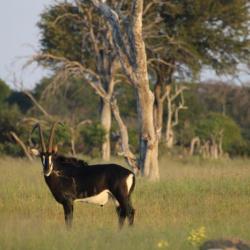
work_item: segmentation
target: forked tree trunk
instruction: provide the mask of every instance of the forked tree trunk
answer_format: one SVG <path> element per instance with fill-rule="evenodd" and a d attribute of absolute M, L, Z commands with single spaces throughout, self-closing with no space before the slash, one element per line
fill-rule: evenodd
<path fill-rule="evenodd" d="M 162 132 L 163 118 L 163 114 L 164 110 L 163 105 L 163 101 L 162 103 L 161 101 L 156 104 L 154 109 L 155 115 L 156 127 L 156 131 L 159 142 L 160 141 L 162 137 Z"/>
<path fill-rule="evenodd" d="M 143 0 L 134 0 L 130 3 L 132 4 L 130 20 L 126 28 L 126 32 L 122 34 L 118 14 L 108 6 L 105 2 L 98 0 L 91 0 L 96 9 L 103 15 L 108 22 L 112 31 L 113 42 L 121 63 L 124 72 L 131 83 L 136 89 L 138 97 L 138 102 L 140 107 L 140 111 L 139 115 L 141 139 L 140 156 L 140 167 L 143 171 L 142 174 L 150 179 L 155 180 L 159 179 L 158 156 L 158 139 L 157 137 L 153 110 L 154 106 L 154 96 L 149 87 L 147 64 L 147 60 L 145 46 L 142 35 L 142 24 L 143 4 Z"/>
<path fill-rule="evenodd" d="M 195 151 L 195 149 L 196 147 L 198 151 L 200 148 L 200 138 L 198 137 L 194 137 L 191 141 L 190 145 L 190 149 L 189 154 L 191 156 L 193 156 Z"/>
<path fill-rule="evenodd" d="M 140 169 L 142 170 L 142 174 L 150 179 L 154 180 L 159 179 L 158 155 L 158 139 L 155 128 L 154 119 L 154 96 L 150 89 L 145 85 L 143 85 L 142 88 L 139 88 L 138 95 L 139 99 L 140 111 L 139 115 L 140 117 L 140 129 L 141 133 L 140 152 Z"/>
<path fill-rule="evenodd" d="M 102 144 L 102 159 L 106 161 L 110 160 L 110 150 L 111 152 L 110 143 L 110 139 L 111 121 L 111 109 L 110 102 L 107 100 L 103 100 L 101 114 L 101 124 L 105 131 L 104 140 Z"/>
<path fill-rule="evenodd" d="M 166 87 L 164 91 L 162 91 L 161 80 L 161 78 L 157 83 L 154 90 L 155 101 L 154 108 L 154 117 L 156 125 L 156 131 L 159 142 L 160 141 L 162 137 L 163 118 L 164 106 L 164 102 L 166 98 Z"/>
<path fill-rule="evenodd" d="M 165 142 L 166 147 L 170 149 L 173 148 L 174 142 L 174 131 L 172 127 L 167 127 L 166 132 L 166 144 Z"/>
<path fill-rule="evenodd" d="M 172 92 L 170 84 L 167 88 L 166 94 L 168 110 L 168 114 L 166 128 L 166 136 L 165 134 L 166 143 L 165 143 L 167 148 L 172 148 L 174 145 L 175 136 L 174 131 L 174 127 L 178 125 L 179 121 L 179 114 L 180 110 L 187 109 L 187 106 L 184 105 L 184 100 L 183 91 L 187 89 L 187 87 L 183 86 L 178 89 L 176 85 L 176 87 L 174 92 Z M 180 100 L 177 105 L 176 101 L 176 97 L 177 98 L 180 97 Z"/>

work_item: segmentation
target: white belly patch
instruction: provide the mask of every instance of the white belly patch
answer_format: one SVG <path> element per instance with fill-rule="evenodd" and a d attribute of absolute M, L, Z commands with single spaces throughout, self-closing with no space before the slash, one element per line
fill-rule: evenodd
<path fill-rule="evenodd" d="M 94 204 L 101 205 L 101 206 L 105 205 L 108 201 L 110 197 L 114 198 L 113 197 L 111 193 L 108 189 L 103 190 L 101 193 L 100 193 L 96 195 L 80 199 L 77 199 L 74 201 L 78 202 L 82 202 Z M 116 200 L 115 201 L 116 203 Z"/>

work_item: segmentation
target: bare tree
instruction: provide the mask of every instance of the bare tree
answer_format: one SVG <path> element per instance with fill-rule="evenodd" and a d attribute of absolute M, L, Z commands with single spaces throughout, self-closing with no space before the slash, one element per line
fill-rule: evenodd
<path fill-rule="evenodd" d="M 180 110 L 187 109 L 187 105 L 186 107 L 184 101 L 183 91 L 187 89 L 187 87 L 183 86 L 179 87 L 175 86 L 175 89 L 173 93 L 172 88 L 170 84 L 166 93 L 167 102 L 168 112 L 166 127 L 166 132 L 165 137 L 166 141 L 165 143 L 167 148 L 172 148 L 174 144 L 174 127 L 178 125 L 179 121 L 179 114 Z M 176 100 L 179 96 L 179 101 L 177 102 Z"/>
<path fill-rule="evenodd" d="M 140 129 L 140 160 L 139 158 L 140 167 L 144 176 L 148 177 L 153 180 L 159 179 L 158 152 L 158 140 L 154 116 L 154 95 L 150 89 L 149 84 L 147 64 L 147 57 L 142 32 L 143 0 L 135 0 L 131 1 L 131 9 L 130 14 L 125 21 L 126 26 L 122 33 L 122 28 L 120 24 L 120 13 L 116 12 L 103 1 L 95 0 L 90 1 L 100 13 L 101 13 L 108 23 L 112 31 L 113 42 L 121 63 L 122 68 L 129 81 L 136 88 L 138 99 L 138 110 Z"/>
<path fill-rule="evenodd" d="M 104 141 L 102 145 L 102 157 L 105 161 L 110 159 L 110 140 L 111 118 L 111 111 L 110 102 L 114 89 L 115 83 L 114 74 L 116 70 L 116 53 L 112 48 L 112 42 L 111 35 L 108 28 L 102 23 L 102 19 L 95 15 L 93 15 L 93 10 L 83 2 L 79 1 L 75 1 L 75 5 L 68 3 L 62 3 L 54 6 L 60 10 L 58 15 L 47 25 L 47 30 L 51 27 L 57 31 L 56 29 L 63 29 L 62 23 L 67 21 L 68 19 L 75 20 L 75 22 L 81 30 L 80 34 L 82 34 L 81 42 L 81 47 L 78 52 L 79 58 L 78 57 L 74 59 L 74 56 L 68 56 L 67 52 L 63 55 L 55 50 L 50 50 L 49 45 L 44 47 L 41 53 L 35 55 L 32 61 L 42 62 L 43 65 L 50 66 L 56 71 L 57 76 L 55 79 L 54 84 L 58 86 L 58 81 L 61 85 L 70 76 L 82 78 L 84 83 L 89 84 L 100 98 L 101 100 L 101 113 L 100 118 L 102 126 L 105 131 Z M 44 36 L 44 40 L 52 38 L 46 38 L 46 32 L 43 32 Z"/>

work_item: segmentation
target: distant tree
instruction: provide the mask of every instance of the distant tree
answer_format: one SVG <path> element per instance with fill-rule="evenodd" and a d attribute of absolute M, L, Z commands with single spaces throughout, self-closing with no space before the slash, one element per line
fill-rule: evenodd
<path fill-rule="evenodd" d="M 26 113 L 32 106 L 32 103 L 30 99 L 21 91 L 14 91 L 16 90 L 12 91 L 7 100 L 8 104 L 11 105 L 17 105 L 22 113 Z"/>
<path fill-rule="evenodd" d="M 31 94 L 42 107 L 48 115 L 46 115 L 35 104 L 25 116 L 36 117 L 48 122 L 55 120 L 59 120 L 63 122 L 68 134 L 62 141 L 67 152 L 71 151 L 73 155 L 80 153 L 87 152 L 91 146 L 91 144 L 85 144 L 86 148 L 84 149 L 78 144 L 82 144 L 82 140 L 79 138 L 81 129 L 84 129 L 85 125 L 89 124 L 91 128 L 91 120 L 94 121 L 98 120 L 98 109 L 96 108 L 100 102 L 97 97 L 88 85 L 84 86 L 81 80 L 72 78 L 68 78 L 64 84 L 57 90 L 53 90 L 53 84 L 51 84 L 53 77 L 42 79 L 32 92 Z M 69 144 L 71 148 L 68 150 Z M 25 119 L 28 121 L 31 119 Z"/>
<path fill-rule="evenodd" d="M 181 110 L 187 109 L 189 108 L 185 105 L 184 98 L 184 93 L 183 93 L 187 88 L 186 86 L 182 86 L 178 88 L 178 84 L 174 89 L 173 86 L 169 85 L 168 86 L 169 91 L 166 92 L 167 108 L 167 116 L 166 129 L 165 144 L 167 148 L 171 148 L 174 146 L 175 140 L 175 136 L 174 129 L 179 123 L 179 114 Z"/>
<path fill-rule="evenodd" d="M 204 67 L 207 67 L 214 70 L 219 74 L 237 74 L 237 68 L 240 63 L 247 64 L 249 61 L 249 29 L 248 27 L 250 18 L 249 11 L 249 4 L 247 0 L 234 0 L 230 1 L 218 0 L 186 0 L 182 1 L 176 0 L 170 0 L 156 1 L 144 0 L 143 33 L 147 50 L 149 67 L 154 70 L 158 80 L 155 85 L 156 100 L 155 105 L 156 112 L 161 112 L 160 101 L 166 92 L 166 85 L 171 84 L 175 81 L 192 79 L 190 78 L 196 78 Z M 159 121 L 158 128 L 160 132 L 163 125 Z"/>
<path fill-rule="evenodd" d="M 18 133 L 18 134 L 22 134 L 24 139 L 27 134 L 26 132 L 25 134 L 25 129 L 17 126 L 18 122 L 21 118 L 21 113 L 19 109 L 16 105 L 10 106 L 5 106 L 0 108 L 0 153 L 15 156 L 22 156 L 24 155 L 22 149 L 15 142 L 10 133 L 12 131 L 14 131 Z"/>
<path fill-rule="evenodd" d="M 102 147 L 102 155 L 104 160 L 108 160 L 110 156 L 110 141 L 111 115 L 110 100 L 112 96 L 115 84 L 114 73 L 116 69 L 115 54 L 111 44 L 111 36 L 106 26 L 101 18 L 93 12 L 90 7 L 76 0 L 76 4 L 61 2 L 51 6 L 42 13 L 38 26 L 41 32 L 41 54 L 36 56 L 36 60 L 43 64 L 44 66 L 48 66 L 55 70 L 59 77 L 64 78 L 70 76 L 81 78 L 83 84 L 89 84 L 101 99 L 101 124 L 106 132 Z"/>
<path fill-rule="evenodd" d="M 234 149 L 241 146 L 245 143 L 241 135 L 241 131 L 239 126 L 230 118 L 224 115 L 217 113 L 208 113 L 204 118 L 199 121 L 196 128 L 196 134 L 203 142 L 207 142 L 210 147 L 210 152 L 213 157 L 216 158 L 223 155 L 223 152 L 226 152 L 230 154 L 234 154 Z"/>
<path fill-rule="evenodd" d="M 189 147 L 191 141 L 195 136 L 196 138 L 195 129 L 199 121 L 204 115 L 204 114 L 208 113 L 209 108 L 207 106 L 203 101 L 206 96 L 207 98 L 207 93 L 205 92 L 200 91 L 200 89 L 201 85 L 199 84 L 185 83 L 184 86 L 188 84 L 188 89 L 184 92 L 183 93 L 185 101 L 185 105 L 189 108 L 184 112 L 180 112 L 179 117 L 179 122 L 175 128 L 176 140 L 177 145 L 183 146 L 185 147 Z M 212 109 L 211 111 L 217 112 L 216 111 Z"/>
<path fill-rule="evenodd" d="M 112 9 L 111 4 L 96 0 L 92 0 L 92 4 L 98 10 L 108 23 L 112 33 L 113 43 L 117 54 L 118 54 L 122 69 L 128 80 L 135 88 L 138 98 L 138 114 L 140 130 L 140 155 L 139 164 L 142 171 L 143 175 L 153 180 L 159 179 L 158 152 L 158 146 L 159 142 L 155 125 L 154 112 L 154 95 L 150 88 L 148 71 L 147 66 L 147 59 L 146 50 L 142 34 L 142 23 L 143 9 L 144 5 L 142 0 L 132 0 L 129 13 L 125 20 L 125 26 L 122 26 L 120 19 L 124 18 L 122 11 Z"/>
<path fill-rule="evenodd" d="M 95 157 L 99 157 L 102 155 L 100 154 L 101 146 L 102 145 L 105 135 L 105 131 L 101 125 L 100 123 L 95 123 L 90 125 L 82 127 L 80 130 L 80 133 L 81 137 L 79 138 L 82 144 L 83 149 L 82 150 L 83 152 L 89 156 Z"/>
<path fill-rule="evenodd" d="M 152 53 L 152 59 L 150 63 L 156 62 L 165 65 L 167 69 L 159 71 L 171 82 L 171 80 L 174 74 L 178 73 L 179 76 L 194 74 L 200 71 L 203 66 L 207 66 L 213 68 L 217 73 L 222 74 L 227 73 L 231 74 L 236 73 L 239 63 L 248 63 L 249 53 L 248 45 L 249 43 L 249 32 L 248 28 L 249 18 L 249 4 L 247 0 L 233 0 L 229 1 L 219 0 L 210 0 L 206 1 L 200 0 L 186 0 L 182 1 L 176 0 L 167 1 L 164 0 L 159 2 L 144 1 L 149 5 L 146 5 L 147 11 L 144 15 L 145 38 L 148 50 Z M 151 24 L 150 29 L 146 26 Z"/>
<path fill-rule="evenodd" d="M 7 99 L 11 93 L 11 89 L 9 87 L 4 81 L 0 79 L 0 105 L 2 105 L 5 101 L 6 103 Z"/>

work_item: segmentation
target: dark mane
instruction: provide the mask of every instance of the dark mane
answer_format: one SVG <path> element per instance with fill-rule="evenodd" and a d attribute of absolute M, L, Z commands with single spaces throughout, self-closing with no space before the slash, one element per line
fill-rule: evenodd
<path fill-rule="evenodd" d="M 83 160 L 75 158 L 76 157 L 68 157 L 61 155 L 56 155 L 55 158 L 56 161 L 62 165 L 66 167 L 73 167 L 71 166 L 78 167 L 84 167 L 89 166 L 87 162 Z"/>

